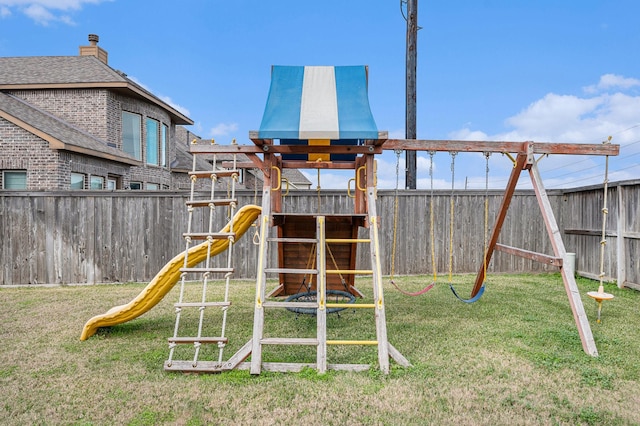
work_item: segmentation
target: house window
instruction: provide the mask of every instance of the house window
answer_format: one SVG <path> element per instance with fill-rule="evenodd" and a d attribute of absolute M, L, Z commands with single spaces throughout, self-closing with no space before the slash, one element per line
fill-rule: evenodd
<path fill-rule="evenodd" d="M 129 188 L 132 190 L 141 190 L 142 188 L 142 183 L 140 182 L 132 182 L 134 181 L 130 182 Z"/>
<path fill-rule="evenodd" d="M 107 188 L 108 190 L 112 190 L 121 189 L 122 187 L 122 180 L 120 176 L 114 175 L 108 175 L 107 180 Z"/>
<path fill-rule="evenodd" d="M 90 181 L 90 189 L 93 190 L 100 190 L 104 189 L 104 178 L 99 176 L 91 176 Z"/>
<path fill-rule="evenodd" d="M 84 174 L 76 173 L 71 173 L 71 176 L 70 189 L 75 190 L 83 190 L 85 186 L 84 184 L 85 180 L 85 176 Z"/>
<path fill-rule="evenodd" d="M 163 124 L 161 128 L 160 142 L 161 144 L 161 166 L 166 167 L 167 165 L 167 144 L 168 130 L 168 126 L 164 124 Z"/>
<path fill-rule="evenodd" d="M 129 154 L 138 160 L 142 160 L 141 145 L 141 117 L 140 115 L 123 111 L 122 114 L 122 147 L 123 151 Z"/>
<path fill-rule="evenodd" d="M 2 188 L 7 189 L 20 190 L 27 189 L 27 172 L 23 170 L 8 170 L 2 172 Z"/>
<path fill-rule="evenodd" d="M 149 190 L 159 190 L 159 184 L 153 183 L 147 183 L 146 185 L 146 189 Z"/>
<path fill-rule="evenodd" d="M 146 121 L 146 160 L 147 164 L 159 165 L 159 122 L 153 119 L 147 118 Z"/>

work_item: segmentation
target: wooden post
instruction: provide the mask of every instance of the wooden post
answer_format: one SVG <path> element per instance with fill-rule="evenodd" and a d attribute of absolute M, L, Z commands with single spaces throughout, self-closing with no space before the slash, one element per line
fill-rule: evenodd
<path fill-rule="evenodd" d="M 262 365 L 262 340 L 264 328 L 264 308 L 263 304 L 266 297 L 266 274 L 265 270 L 268 259 L 268 242 L 269 228 L 271 225 L 271 181 L 265 174 L 265 181 L 263 189 L 262 202 L 262 213 L 260 217 L 260 242 L 256 275 L 256 288 L 252 344 L 250 373 L 254 375 L 260 374 Z"/>
<path fill-rule="evenodd" d="M 405 135 L 406 139 L 415 139 L 417 134 L 416 125 L 416 86 L 417 64 L 417 30 L 418 32 L 417 18 L 418 0 L 406 0 L 407 5 L 406 60 L 406 124 Z M 406 151 L 406 175 L 405 189 L 416 189 L 416 171 L 417 155 L 415 151 Z"/>
<path fill-rule="evenodd" d="M 373 167 L 374 155 L 367 155 L 367 197 L 370 239 L 370 247 L 372 276 L 373 296 L 376 307 L 374 308 L 375 316 L 377 341 L 378 345 L 378 360 L 380 370 L 385 374 L 389 374 L 389 349 L 386 325 L 386 318 L 382 283 L 381 260 L 379 254 L 379 224 L 377 215 L 376 200 L 376 189 L 373 183 Z"/>
<path fill-rule="evenodd" d="M 588 320 L 580 296 L 575 279 L 574 275 L 569 273 L 567 269 L 563 266 L 561 272 L 565 288 L 570 304 L 574 318 L 581 340 L 584 352 L 592 356 L 598 356 L 598 354 Z M 529 169 L 529 172 L 534 189 L 553 249 L 556 256 L 566 261 L 566 250 L 545 189 L 536 164 L 534 160 Z"/>
<path fill-rule="evenodd" d="M 317 326 L 317 338 L 318 342 L 317 349 L 317 359 L 316 364 L 317 372 L 321 374 L 325 373 L 327 369 L 327 341 L 326 318 L 327 313 L 326 304 L 326 252 L 325 229 L 325 216 L 318 216 L 316 219 L 316 240 L 317 238 L 316 262 L 318 273 L 316 286 L 318 307 L 316 312 Z"/>

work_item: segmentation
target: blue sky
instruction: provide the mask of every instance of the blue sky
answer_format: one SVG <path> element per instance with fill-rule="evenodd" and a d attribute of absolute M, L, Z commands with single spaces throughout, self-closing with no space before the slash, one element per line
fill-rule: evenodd
<path fill-rule="evenodd" d="M 232 138 L 249 145 L 248 131 L 258 129 L 269 89 L 271 65 L 369 65 L 369 100 L 379 130 L 387 130 L 392 138 L 404 138 L 405 121 L 405 51 L 406 29 L 399 0 L 324 0 L 320 1 L 202 0 L 169 1 L 163 0 L 0 0 L 0 56 L 77 56 L 79 45 L 86 45 L 89 32 L 100 35 L 100 46 L 109 52 L 109 63 L 194 119 L 193 131 L 206 139 L 213 137 L 220 143 L 229 143 Z M 614 143 L 621 144 L 621 155 L 610 159 L 610 181 L 640 178 L 640 36 L 638 21 L 640 2 L 634 0 L 445 0 L 419 0 L 417 127 L 418 138 L 599 143 L 612 134 Z M 547 187 L 569 187 L 603 182 L 604 158 L 553 156 L 538 163 Z M 460 154 L 456 157 L 455 188 L 484 188 L 485 163 L 481 154 Z M 491 187 L 504 187 L 511 165 L 509 159 L 495 153 L 490 160 Z M 379 187 L 395 187 L 396 154 L 388 152 L 379 158 Z M 450 156 L 444 152 L 435 155 L 435 188 L 451 188 Z M 425 152 L 418 157 L 418 188 L 429 188 L 429 156 Z M 346 177 L 323 170 L 322 188 L 342 188 Z M 404 187 L 404 154 L 400 159 L 400 188 Z M 315 170 L 306 174 L 315 182 Z"/>

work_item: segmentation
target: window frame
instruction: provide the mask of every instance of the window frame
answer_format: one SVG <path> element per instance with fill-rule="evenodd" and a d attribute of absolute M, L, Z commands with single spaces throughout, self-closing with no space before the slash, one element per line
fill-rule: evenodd
<path fill-rule="evenodd" d="M 138 160 L 142 162 L 142 116 L 143 115 L 122 110 L 122 132 L 121 136 L 122 150 Z M 124 118 L 127 117 L 133 120 L 135 118 L 137 122 L 137 132 L 134 120 L 129 123 L 129 122 Z M 131 136 L 131 141 L 126 137 Z M 130 129 L 126 130 L 128 126 Z"/>
<path fill-rule="evenodd" d="M 84 190 L 86 187 L 86 175 L 82 173 L 75 172 L 71 172 L 70 175 L 70 184 L 69 188 L 72 190 Z M 74 179 L 73 181 L 74 176 L 77 177 L 81 177 L 81 188 L 77 188 L 73 186 L 74 184 Z M 77 181 L 76 184 L 77 186 Z"/>
<path fill-rule="evenodd" d="M 2 170 L 2 190 L 26 190 L 28 182 L 28 175 L 27 170 L 19 169 L 21 170 Z M 8 182 L 7 175 L 20 175 L 20 177 L 24 177 L 24 184 L 19 187 L 7 187 L 7 180 Z"/>
<path fill-rule="evenodd" d="M 169 126 L 163 123 L 161 124 L 160 145 L 161 143 L 160 150 L 160 165 L 163 167 L 167 167 L 167 160 L 168 154 L 167 150 L 168 146 Z"/>
<path fill-rule="evenodd" d="M 160 163 L 160 121 L 147 116 L 145 119 L 145 160 L 146 164 L 158 166 Z"/>
<path fill-rule="evenodd" d="M 104 190 L 105 188 L 105 179 L 103 176 L 99 176 L 92 175 L 89 179 L 89 189 L 92 190 Z M 94 188 L 94 184 L 97 184 Z"/>

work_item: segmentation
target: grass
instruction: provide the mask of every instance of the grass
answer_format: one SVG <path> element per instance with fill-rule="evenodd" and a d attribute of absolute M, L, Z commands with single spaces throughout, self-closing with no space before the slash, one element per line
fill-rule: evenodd
<path fill-rule="evenodd" d="M 387 377 L 374 368 L 365 373 L 333 372 L 321 375 L 308 368 L 299 373 L 267 373 L 253 377 L 246 371 L 204 375 L 163 372 L 163 363 L 168 354 L 166 338 L 172 334 L 175 317 L 172 305 L 178 298 L 177 287 L 154 309 L 130 323 L 101 330 L 85 343 L 78 340 L 83 324 L 91 317 L 132 299 L 144 286 L 136 284 L 41 288 L 0 288 L 0 340 L 0 424 L 152 425 L 254 424 L 403 425 L 424 424 L 455 425 L 610 425 L 640 424 L 640 342 L 638 292 L 606 286 L 617 298 L 604 304 L 602 325 L 595 322 L 595 302 L 583 298 L 600 356 L 596 359 L 584 354 L 559 275 L 492 275 L 485 294 L 478 303 L 467 305 L 455 300 L 444 281 L 420 297 L 406 297 L 388 285 L 385 294 L 389 341 L 414 365 L 407 369 L 393 365 Z M 254 287 L 252 282 L 234 281 L 228 324 L 229 343 L 225 359 L 251 337 Z M 366 339 L 376 335 L 370 310 L 348 310 L 328 318 L 329 338 Z M 268 336 L 314 336 L 316 319 L 284 311 L 269 311 L 265 328 Z M 329 347 L 329 363 L 377 363 L 375 347 Z M 314 362 L 316 353 L 310 347 L 265 348 L 265 361 Z M 422 289 L 429 277 L 398 277 L 395 282 L 408 290 Z M 473 276 L 455 276 L 456 289 L 468 295 Z M 581 294 L 597 288 L 597 282 L 579 279 Z M 217 351 L 210 347 L 204 356 L 217 360 Z M 359 280 L 359 288 L 369 296 L 367 281 Z M 191 285 L 186 291 L 197 298 L 197 286 Z"/>

